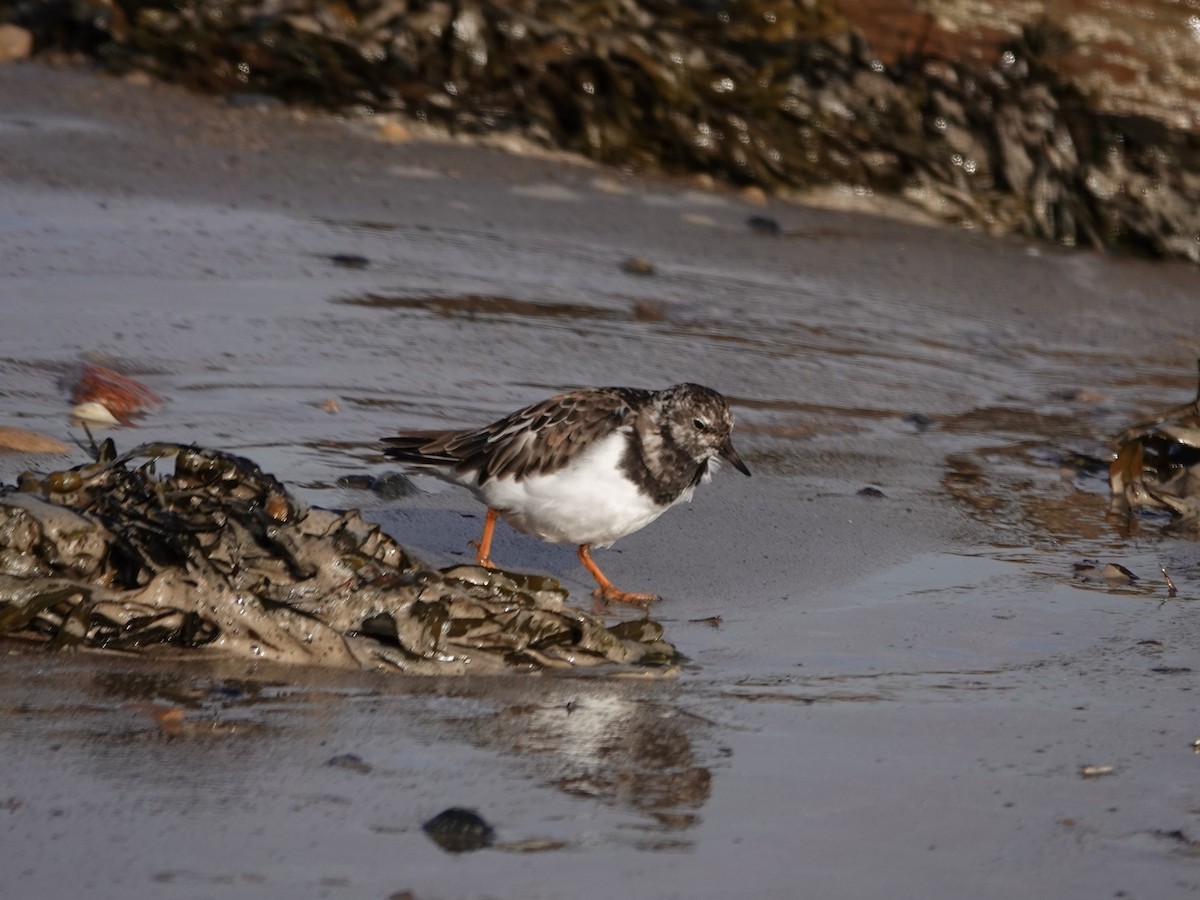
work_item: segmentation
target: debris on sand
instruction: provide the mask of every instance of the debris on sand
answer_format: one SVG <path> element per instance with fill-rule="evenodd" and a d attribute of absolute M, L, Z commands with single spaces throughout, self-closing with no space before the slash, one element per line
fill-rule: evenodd
<path fill-rule="evenodd" d="M 1117 455 L 1110 468 L 1111 512 L 1127 515 L 1143 509 L 1166 510 L 1173 516 L 1171 527 L 1180 530 L 1200 531 L 1200 387 L 1195 400 L 1170 409 L 1153 419 L 1127 428 L 1117 437 Z"/>
<path fill-rule="evenodd" d="M 0 451 L 10 451 L 28 453 L 64 454 L 70 453 L 72 448 L 57 439 L 41 433 L 19 428 L 6 426 L 0 426 Z"/>
<path fill-rule="evenodd" d="M 40 476 L 25 473 L 17 487 L 0 487 L 0 635 L 22 635 L 45 641 L 52 648 L 76 646 L 124 650 L 181 650 L 341 668 L 379 668 L 419 674 L 446 674 L 563 669 L 611 664 L 644 671 L 670 671 L 680 658 L 656 622 L 641 620 L 636 629 L 613 625 L 565 605 L 566 591 L 552 578 L 461 565 L 441 572 L 425 567 L 356 511 L 340 512 L 301 505 L 280 483 L 249 460 L 220 451 L 172 443 L 145 444 L 119 456 L 110 439 L 95 449 L 95 462 Z M 158 472 L 174 460 L 172 474 Z"/>
<path fill-rule="evenodd" d="M 105 367 L 87 362 L 68 379 L 74 418 L 105 424 L 119 423 L 128 425 L 135 418 L 153 411 L 163 403 L 162 397 L 135 380 Z"/>

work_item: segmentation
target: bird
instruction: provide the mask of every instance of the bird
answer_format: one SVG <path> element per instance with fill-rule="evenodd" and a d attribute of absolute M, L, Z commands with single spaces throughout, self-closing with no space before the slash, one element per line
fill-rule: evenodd
<path fill-rule="evenodd" d="M 645 606 L 660 598 L 655 594 L 625 591 L 613 584 L 592 559 L 592 547 L 607 548 L 619 539 L 645 527 L 675 505 L 689 500 L 722 459 L 747 476 L 752 473 L 732 444 L 733 415 L 725 398 L 714 389 L 686 382 L 659 391 L 625 387 L 593 387 L 558 394 L 475 430 L 407 430 L 382 439 L 385 456 L 398 460 L 408 472 L 428 474 L 466 488 L 487 507 L 482 538 L 474 543 L 477 565 L 492 568 L 491 546 L 497 519 L 503 519 L 516 530 L 547 542 L 575 544 L 581 563 L 597 581 L 596 599 Z"/>

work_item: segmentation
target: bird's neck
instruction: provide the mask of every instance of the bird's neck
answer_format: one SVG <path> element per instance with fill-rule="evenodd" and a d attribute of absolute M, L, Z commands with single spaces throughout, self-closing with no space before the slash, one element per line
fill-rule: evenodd
<path fill-rule="evenodd" d="M 654 430 L 644 433 L 635 428 L 633 432 L 634 439 L 629 443 L 621 462 L 623 472 L 658 504 L 665 506 L 674 503 L 686 491 L 698 485 L 708 469 L 708 460 L 698 463 L 669 438 L 664 430 Z"/>

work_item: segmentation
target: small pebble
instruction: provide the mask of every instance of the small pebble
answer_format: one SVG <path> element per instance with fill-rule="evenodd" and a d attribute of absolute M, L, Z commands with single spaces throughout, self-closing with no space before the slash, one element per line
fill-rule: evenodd
<path fill-rule="evenodd" d="M 445 851 L 451 853 L 471 852 L 489 847 L 494 843 L 495 832 L 491 825 L 476 812 L 465 808 L 453 807 L 445 810 L 423 824 L 422 828 L 429 837 Z"/>
<path fill-rule="evenodd" d="M 621 267 L 624 272 L 635 275 L 644 276 L 650 276 L 656 274 L 656 268 L 650 261 L 643 257 L 637 256 L 631 256 L 624 260 Z"/>
<path fill-rule="evenodd" d="M 667 319 L 665 306 L 661 303 L 643 298 L 634 300 L 633 309 L 633 317 L 636 322 L 661 322 Z"/>
<path fill-rule="evenodd" d="M 9 62 L 26 59 L 30 56 L 33 46 L 33 40 L 32 33 L 28 30 L 12 24 L 2 24 L 0 28 L 0 62 Z"/>
<path fill-rule="evenodd" d="M 364 490 L 374 493 L 383 499 L 396 499 L 414 494 L 418 491 L 410 478 L 399 472 L 390 472 L 380 476 L 356 474 L 340 476 L 337 483 L 341 487 L 357 490 Z"/>
<path fill-rule="evenodd" d="M 767 196 L 764 190 L 755 184 L 742 189 L 741 193 L 742 199 L 746 202 L 761 206 L 767 202 Z"/>
<path fill-rule="evenodd" d="M 361 774 L 369 774 L 373 767 L 356 754 L 350 753 L 336 755 L 326 762 L 326 766 L 341 768 L 360 773 Z"/>
<path fill-rule="evenodd" d="M 906 424 L 911 425 L 919 431 L 924 431 L 931 427 L 935 422 L 934 418 L 926 414 L 918 412 L 911 412 L 903 417 L 901 421 Z"/>
<path fill-rule="evenodd" d="M 749 217 L 746 221 L 747 226 L 755 233 L 771 236 L 779 236 L 782 232 L 781 227 L 777 220 L 771 217 L 759 215 L 754 215 Z"/>
<path fill-rule="evenodd" d="M 412 136 L 408 128 L 396 121 L 386 121 L 379 127 L 378 136 L 385 141 L 392 143 L 403 143 L 411 140 Z"/>

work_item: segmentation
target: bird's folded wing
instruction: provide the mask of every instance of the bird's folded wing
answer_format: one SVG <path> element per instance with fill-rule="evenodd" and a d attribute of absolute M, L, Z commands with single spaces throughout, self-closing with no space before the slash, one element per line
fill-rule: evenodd
<path fill-rule="evenodd" d="M 412 465 L 451 466 L 460 472 L 478 470 L 480 479 L 549 474 L 562 468 L 583 449 L 632 421 L 635 414 L 630 404 L 638 399 L 628 389 L 605 388 L 571 392 L 554 397 L 518 411 L 484 428 L 468 431 L 424 431 L 404 432 L 384 440 L 387 455 Z"/>

